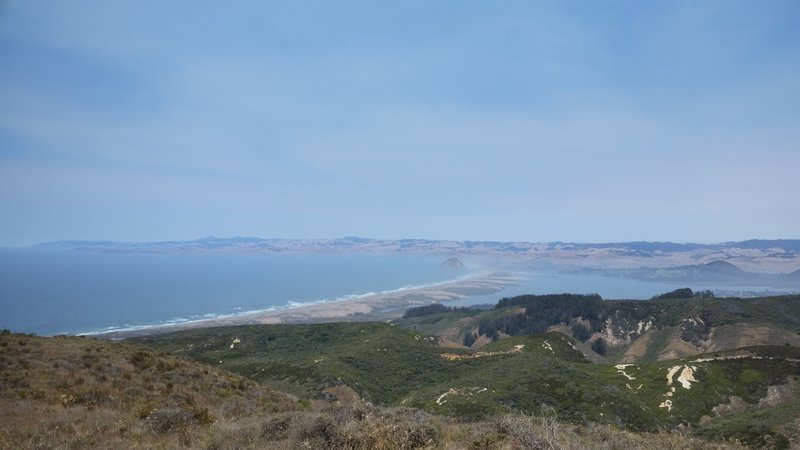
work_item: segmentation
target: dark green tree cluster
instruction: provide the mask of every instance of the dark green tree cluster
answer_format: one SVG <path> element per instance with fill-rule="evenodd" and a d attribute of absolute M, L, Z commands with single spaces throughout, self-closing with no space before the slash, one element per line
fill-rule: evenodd
<path fill-rule="evenodd" d="M 476 333 L 472 332 L 467 332 L 469 333 L 466 333 L 463 341 L 463 345 L 467 347 L 471 347 L 474 344 L 478 337 Z"/>
<path fill-rule="evenodd" d="M 554 303 L 575 302 L 592 303 L 602 301 L 602 297 L 597 294 L 577 294 L 564 293 L 560 294 L 534 295 L 531 294 L 512 297 L 505 297 L 498 301 L 495 307 L 497 309 L 512 306 L 529 306 L 546 307 Z"/>
<path fill-rule="evenodd" d="M 472 310 L 471 308 L 465 307 L 449 307 L 439 303 L 434 303 L 432 304 L 411 308 L 404 312 L 403 318 L 411 318 L 456 311 Z"/>
<path fill-rule="evenodd" d="M 710 290 L 697 291 L 697 293 L 690 288 L 686 287 L 687 288 L 681 288 L 665 293 L 655 296 L 651 299 L 655 300 L 676 299 L 690 299 L 697 298 L 704 299 L 715 298 L 714 293 Z"/>
<path fill-rule="evenodd" d="M 591 335 L 591 331 L 587 326 L 582 323 L 576 322 L 571 327 L 571 333 L 574 338 L 582 342 L 586 341 Z"/>
<path fill-rule="evenodd" d="M 695 291 L 694 294 L 694 298 L 698 298 L 705 299 L 715 298 L 715 294 L 710 290 L 704 290 L 702 291 Z"/>
<path fill-rule="evenodd" d="M 689 299 L 693 298 L 694 294 L 691 288 L 681 288 L 668 292 L 658 295 L 653 297 L 654 300 L 673 299 Z"/>
<path fill-rule="evenodd" d="M 598 338 L 592 343 L 591 348 L 592 350 L 600 355 L 605 355 L 608 349 L 607 346 L 608 348 L 606 341 L 602 338 Z"/>
<path fill-rule="evenodd" d="M 416 307 L 408 309 L 402 317 L 407 318 L 420 317 L 428 315 L 443 313 L 448 312 L 453 309 L 451 308 L 439 303 L 433 303 L 433 304 Z"/>
<path fill-rule="evenodd" d="M 551 295 L 526 295 L 501 299 L 496 306 L 497 309 L 516 306 L 525 306 L 525 313 L 507 314 L 496 317 L 482 319 L 479 323 L 479 334 L 488 336 L 496 340 L 501 333 L 512 335 L 519 335 L 539 333 L 544 332 L 551 326 L 564 323 L 569 324 L 574 319 L 580 317 L 589 322 L 589 329 L 582 325 L 583 330 L 577 329 L 572 331 L 579 334 L 575 337 L 581 340 L 586 340 L 593 331 L 599 331 L 607 315 L 607 306 L 600 296 L 596 294 L 585 295 L 573 294 L 555 294 Z"/>

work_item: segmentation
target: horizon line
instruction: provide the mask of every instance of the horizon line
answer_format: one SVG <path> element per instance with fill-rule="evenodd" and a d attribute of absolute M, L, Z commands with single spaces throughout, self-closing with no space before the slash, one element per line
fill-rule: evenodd
<path fill-rule="evenodd" d="M 208 235 L 203 237 L 184 239 L 140 240 L 98 239 L 63 239 L 43 241 L 27 245 L 9 246 L 0 246 L 2 248 L 23 248 L 62 243 L 111 244 L 162 244 L 166 243 L 195 242 L 210 240 L 230 241 L 235 240 L 290 241 L 328 241 L 347 240 L 386 241 L 415 241 L 468 243 L 466 242 L 485 243 L 507 243 L 584 245 L 632 244 L 664 244 L 687 245 L 719 245 L 740 243 L 756 241 L 800 241 L 800 238 L 752 238 L 740 240 L 731 240 L 711 242 L 689 241 L 651 240 L 619 240 L 597 241 L 557 240 L 550 241 L 479 239 L 447 239 L 425 238 L 379 238 L 351 235 L 335 237 L 298 238 L 249 236 L 237 235 L 226 237 Z"/>

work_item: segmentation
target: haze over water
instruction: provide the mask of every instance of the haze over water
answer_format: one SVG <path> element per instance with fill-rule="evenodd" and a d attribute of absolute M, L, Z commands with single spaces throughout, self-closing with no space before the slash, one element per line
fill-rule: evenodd
<path fill-rule="evenodd" d="M 324 253 L 320 254 L 162 253 L 113 253 L 20 249 L 0 249 L 0 328 L 47 335 L 65 333 L 71 334 L 126 329 L 177 323 L 320 302 L 340 300 L 382 292 L 406 289 L 448 281 L 480 271 L 493 271 L 492 265 L 468 264 L 472 271 L 453 271 L 440 269 L 441 255 Z M 644 299 L 686 285 L 661 282 L 647 282 L 621 278 L 512 269 L 504 266 L 522 279 L 516 284 L 494 294 L 475 296 L 447 303 L 456 306 L 497 302 L 500 297 L 524 294 L 573 293 L 597 293 L 606 298 Z M 706 289 L 720 286 L 691 286 Z"/>
<path fill-rule="evenodd" d="M 287 306 L 296 303 L 323 301 L 450 280 L 460 275 L 438 269 L 439 259 L 435 257 L 404 255 L 324 254 L 183 254 L 97 253 L 69 251 L 2 250 L 0 254 L 0 328 L 43 334 L 76 333 L 185 321 Z"/>

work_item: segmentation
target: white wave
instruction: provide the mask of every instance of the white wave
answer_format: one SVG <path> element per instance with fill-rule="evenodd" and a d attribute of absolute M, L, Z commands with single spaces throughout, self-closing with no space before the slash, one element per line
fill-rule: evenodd
<path fill-rule="evenodd" d="M 178 317 L 152 324 L 143 324 L 135 325 L 127 324 L 123 326 L 112 326 L 85 332 L 75 333 L 73 334 L 89 336 L 117 333 L 131 332 L 168 327 L 178 325 L 185 325 L 199 323 L 219 319 L 225 319 L 277 311 L 283 311 L 303 307 L 329 303 L 358 300 L 381 295 L 399 294 L 416 290 L 437 288 L 486 276 L 493 272 L 485 271 L 483 272 L 466 274 L 458 277 L 442 281 L 418 284 L 407 285 L 394 289 L 379 291 L 370 291 L 362 293 L 348 294 L 336 297 L 302 301 L 290 300 L 283 305 L 271 306 L 266 308 L 251 310 L 242 310 L 242 307 L 236 307 L 239 311 L 226 314 L 214 313 L 185 317 Z"/>

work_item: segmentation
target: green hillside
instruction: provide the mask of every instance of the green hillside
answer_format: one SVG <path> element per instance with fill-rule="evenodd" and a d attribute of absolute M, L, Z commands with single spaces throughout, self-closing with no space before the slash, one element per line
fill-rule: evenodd
<path fill-rule="evenodd" d="M 800 445 L 800 348 L 797 344 L 797 296 L 747 300 L 703 298 L 661 300 L 646 302 L 606 302 L 591 296 L 522 296 L 506 300 L 490 311 L 432 308 L 426 313 L 391 323 L 337 323 L 298 325 L 262 325 L 196 329 L 120 342 L 73 337 L 45 338 L 4 332 L 0 334 L 0 448 L 339 448 L 343 449 L 378 448 L 736 448 L 738 442 L 757 448 L 788 448 Z M 472 349 L 458 344 L 469 333 L 475 333 Z M 606 348 L 595 345 L 602 337 Z M 681 356 L 667 359 L 669 351 Z"/>
<path fill-rule="evenodd" d="M 601 424 L 569 424 L 558 419 L 550 410 L 536 416 L 500 415 L 477 421 L 463 422 L 416 409 L 371 406 L 356 399 L 298 399 L 269 389 L 243 377 L 213 366 L 132 344 L 73 337 L 38 337 L 4 332 L 0 334 L 0 449 L 175 449 L 365 449 L 525 449 L 529 448 L 568 449 L 675 449 L 742 448 L 733 442 L 712 442 L 676 433 L 634 433 Z M 265 336 L 273 344 L 283 336 L 307 336 L 323 330 L 349 329 L 349 324 L 327 328 L 252 328 L 238 335 L 250 338 Z M 403 336 L 382 324 L 371 324 L 354 336 Z M 194 335 L 200 347 L 210 343 L 212 335 L 238 330 L 210 330 Z M 288 377 L 312 385 L 298 371 Z M 258 353 L 258 345 L 244 346 L 250 354 Z M 292 352 L 283 344 L 273 346 L 288 355 Z M 342 359 L 349 353 L 341 348 L 334 359 Z M 329 335 L 328 344 L 337 347 L 339 341 Z M 365 371 L 355 369 L 349 374 L 366 375 Z M 310 377 L 326 376 L 323 369 Z M 306 352 L 301 348 L 294 348 L 300 357 Z M 324 349 L 317 339 L 315 351 Z M 431 348 L 430 340 L 419 349 Z M 330 391 L 342 394 L 346 389 Z M 498 346 L 494 351 L 508 351 Z M 266 367 L 270 361 L 262 356 Z"/>
<path fill-rule="evenodd" d="M 644 362 L 671 359 L 713 351 L 727 350 L 756 345 L 783 345 L 800 346 L 800 296 L 782 296 L 747 299 L 731 298 L 671 298 L 643 301 L 639 300 L 613 301 L 603 300 L 597 295 L 558 294 L 554 295 L 527 295 L 503 299 L 490 311 L 458 311 L 407 317 L 394 322 L 399 326 L 438 336 L 459 344 L 475 342 L 474 347 L 508 336 L 527 335 L 555 329 L 570 335 L 586 345 L 580 348 L 592 349 L 595 355 L 586 355 L 594 360 L 600 359 L 610 362 Z"/>
<path fill-rule="evenodd" d="M 424 336 L 383 323 L 333 323 L 313 325 L 292 325 L 246 326 L 190 330 L 167 335 L 134 339 L 135 342 L 153 346 L 161 350 L 191 357 L 240 374 L 264 383 L 277 385 L 304 396 L 320 396 L 326 387 L 345 383 L 354 389 L 368 401 L 383 404 L 393 403 L 407 392 L 433 380 L 442 381 L 453 375 L 440 357 L 436 338 Z"/>
<path fill-rule="evenodd" d="M 643 432 L 685 427 L 716 439 L 734 437 L 750 444 L 762 444 L 764 439 L 788 445 L 797 432 L 785 426 L 800 417 L 799 413 L 787 414 L 798 401 L 796 383 L 800 374 L 800 349 L 784 346 L 762 346 L 672 360 L 625 365 L 593 364 L 578 350 L 579 343 L 572 338 L 555 332 L 502 339 L 476 350 L 446 348 L 437 345 L 438 339 L 385 323 L 338 323 L 314 325 L 271 325 L 200 329 L 135 340 L 158 349 L 195 358 L 256 380 L 268 386 L 278 386 L 311 398 L 332 398 L 331 387 L 346 385 L 368 401 L 383 406 L 409 406 L 463 421 L 478 421 L 505 414 L 536 415 L 548 410 L 562 421 L 577 423 L 603 423 Z M 744 428 L 735 419 L 749 414 L 763 418 L 757 431 Z M 724 412 L 727 404 L 735 403 L 734 414 Z"/>

